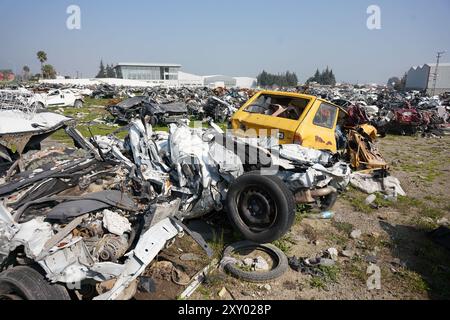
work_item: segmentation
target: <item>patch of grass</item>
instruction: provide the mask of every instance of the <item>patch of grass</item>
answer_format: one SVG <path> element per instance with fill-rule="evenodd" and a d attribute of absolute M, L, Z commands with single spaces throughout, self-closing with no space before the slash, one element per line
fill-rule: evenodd
<path fill-rule="evenodd" d="M 366 283 L 367 279 L 367 264 L 363 261 L 361 257 L 357 256 L 356 256 L 351 259 L 350 264 L 347 269 L 350 274 L 350 276 L 354 278 L 363 283 Z"/>
<path fill-rule="evenodd" d="M 419 229 L 426 232 L 434 230 L 438 225 L 435 222 L 431 221 L 425 217 L 418 217 L 416 216 L 411 219 L 411 223 Z"/>
<path fill-rule="evenodd" d="M 418 199 L 406 196 L 398 196 L 397 201 L 398 202 L 392 203 L 394 207 L 402 212 L 406 212 L 409 213 L 412 207 L 413 208 L 420 208 L 424 205 L 423 201 L 422 201 Z"/>
<path fill-rule="evenodd" d="M 319 239 L 319 235 L 317 231 L 312 226 L 308 224 L 304 224 L 303 227 L 303 232 L 306 238 L 311 242 L 316 241 Z"/>
<path fill-rule="evenodd" d="M 360 198 L 352 197 L 350 199 L 349 197 L 349 202 L 355 210 L 364 213 L 371 213 L 375 210 L 373 208 L 368 205 L 365 204 L 365 197 L 364 199 Z"/>
<path fill-rule="evenodd" d="M 337 230 L 340 232 L 347 234 L 345 235 L 350 235 L 354 228 L 353 224 L 345 222 L 339 222 L 333 219 L 332 224 L 335 228 Z"/>
<path fill-rule="evenodd" d="M 205 300 L 209 300 L 213 298 L 213 294 L 209 288 L 203 285 L 202 285 L 198 287 L 197 291 L 201 294 L 203 299 Z"/>
<path fill-rule="evenodd" d="M 368 205 L 365 204 L 365 199 L 366 199 L 368 195 L 356 189 L 357 188 L 350 187 L 348 192 L 346 192 L 343 196 L 343 198 L 349 202 L 349 203 L 356 211 L 364 213 L 371 213 L 375 210 L 374 209 Z"/>
<path fill-rule="evenodd" d="M 214 258 L 218 259 L 220 261 L 222 254 L 223 251 L 225 247 L 224 238 L 224 234 L 223 229 L 220 235 L 218 235 L 214 234 L 214 238 L 213 240 L 208 242 L 208 244 L 214 252 L 213 257 Z"/>
<path fill-rule="evenodd" d="M 274 245 L 282 251 L 287 254 L 295 243 L 289 235 L 285 235 L 285 236 L 271 243 Z"/>
<path fill-rule="evenodd" d="M 441 174 L 439 170 L 439 162 L 435 160 L 431 161 L 425 161 L 418 163 L 402 163 L 400 169 L 408 173 L 413 173 L 417 174 L 422 177 L 422 180 L 429 182 L 433 182 L 436 178 L 440 176 Z"/>
<path fill-rule="evenodd" d="M 307 216 L 311 209 L 311 208 L 309 205 L 305 204 L 297 204 L 296 209 L 295 224 L 299 224 Z"/>
<path fill-rule="evenodd" d="M 321 276 L 314 276 L 310 281 L 310 285 L 312 288 L 316 288 L 322 290 L 326 290 L 329 283 L 337 283 L 339 278 L 340 270 L 337 266 L 321 266 L 318 268 L 322 271 L 323 275 Z"/>
<path fill-rule="evenodd" d="M 329 233 L 327 237 L 327 238 L 332 244 L 337 245 L 343 247 L 349 242 L 349 240 L 348 236 L 344 236 L 340 234 L 330 233 Z"/>
<path fill-rule="evenodd" d="M 430 207 L 422 207 L 420 211 L 420 214 L 426 217 L 433 218 L 431 219 L 437 220 L 441 218 L 445 215 L 445 213 L 439 209 L 434 208 Z"/>
<path fill-rule="evenodd" d="M 322 290 L 326 289 L 327 285 L 323 278 L 319 277 L 313 277 L 310 281 L 309 283 L 312 288 L 316 288 Z"/>
<path fill-rule="evenodd" d="M 415 272 L 405 268 L 401 268 L 397 274 L 408 288 L 414 291 L 414 292 L 423 293 L 427 292 L 429 290 L 429 286 L 419 274 Z"/>

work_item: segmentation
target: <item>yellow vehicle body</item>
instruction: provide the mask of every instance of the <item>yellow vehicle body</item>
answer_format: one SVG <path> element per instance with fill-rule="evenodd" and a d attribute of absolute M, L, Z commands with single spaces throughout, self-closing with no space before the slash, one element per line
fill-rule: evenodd
<path fill-rule="evenodd" d="M 288 92 L 260 91 L 243 105 L 231 118 L 231 124 L 234 134 L 238 136 L 260 136 L 269 135 L 273 136 L 277 133 L 280 144 L 291 144 L 295 143 L 307 147 L 322 150 L 337 151 L 337 146 L 335 133 L 338 120 L 341 117 L 346 115 L 345 111 L 332 103 L 314 96 Z"/>

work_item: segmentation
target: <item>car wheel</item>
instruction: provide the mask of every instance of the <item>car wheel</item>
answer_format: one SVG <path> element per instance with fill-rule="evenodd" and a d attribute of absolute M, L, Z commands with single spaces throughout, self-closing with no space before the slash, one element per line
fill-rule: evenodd
<path fill-rule="evenodd" d="M 82 108 L 83 106 L 83 101 L 79 100 L 76 100 L 74 103 L 74 108 Z"/>
<path fill-rule="evenodd" d="M 158 118 L 157 120 L 156 116 L 151 116 L 149 122 L 152 127 L 153 127 L 157 126 L 158 122 Z"/>
<path fill-rule="evenodd" d="M 292 192 L 287 187 L 278 177 L 261 175 L 260 171 L 256 171 L 244 175 L 238 178 L 230 187 L 228 192 L 226 204 L 228 217 L 233 227 L 243 235 L 246 239 L 259 243 L 269 243 L 281 238 L 291 227 L 295 218 L 295 205 Z"/>
<path fill-rule="evenodd" d="M 64 286 L 56 284 L 52 284 L 46 280 L 44 275 L 43 275 L 35 269 L 29 266 L 17 266 L 0 273 L 0 300 L 71 300 L 68 292 Z"/>
<path fill-rule="evenodd" d="M 33 107 L 37 109 L 35 110 L 44 110 L 45 108 L 44 104 L 41 102 L 35 102 L 34 104 L 33 102 Z"/>
<path fill-rule="evenodd" d="M 273 245 L 267 244 L 256 244 L 250 241 L 242 241 L 231 245 L 226 248 L 223 255 L 225 257 L 234 257 L 235 254 L 239 252 L 248 252 L 254 250 L 259 250 L 264 252 L 270 256 L 274 262 L 273 266 L 270 270 L 262 272 L 254 271 L 244 271 L 233 263 L 227 263 L 224 267 L 224 269 L 238 279 L 250 282 L 265 282 L 277 279 L 283 275 L 287 270 L 289 266 L 287 257 L 280 249 Z"/>

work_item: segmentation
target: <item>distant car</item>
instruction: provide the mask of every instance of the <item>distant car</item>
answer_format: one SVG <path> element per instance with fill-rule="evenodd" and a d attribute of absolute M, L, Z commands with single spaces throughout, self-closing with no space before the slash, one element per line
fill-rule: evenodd
<path fill-rule="evenodd" d="M 151 126 L 162 125 L 174 123 L 182 119 L 188 118 L 188 110 L 186 104 L 182 102 L 166 104 L 157 104 L 149 96 L 137 96 L 124 100 L 116 105 L 108 106 L 107 109 L 110 114 L 115 117 L 117 121 L 127 123 L 133 118 L 139 116 L 149 116 Z"/>
<path fill-rule="evenodd" d="M 99 87 L 91 93 L 91 97 L 95 99 L 113 99 L 116 97 L 117 93 L 117 92 L 114 87 L 107 85 L 103 85 Z"/>
<path fill-rule="evenodd" d="M 50 91 L 46 94 L 35 94 L 30 100 L 31 104 L 36 104 L 39 109 L 50 107 L 69 107 L 82 108 L 84 101 L 83 97 L 80 93 L 76 93 L 69 89 L 63 89 L 61 90 L 54 90 Z"/>

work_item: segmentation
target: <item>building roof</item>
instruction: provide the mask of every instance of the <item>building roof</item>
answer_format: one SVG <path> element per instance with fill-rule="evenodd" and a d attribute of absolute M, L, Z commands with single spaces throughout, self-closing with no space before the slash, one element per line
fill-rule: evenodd
<path fill-rule="evenodd" d="M 427 64 L 416 66 L 412 66 L 411 69 L 415 70 L 424 68 L 425 66 L 432 67 L 436 67 L 436 63 L 425 63 Z M 439 67 L 450 67 L 450 63 L 439 63 Z"/>
<path fill-rule="evenodd" d="M 450 63 L 439 63 L 439 66 L 442 67 L 450 67 Z M 436 67 L 436 63 L 427 63 L 428 66 L 432 67 Z"/>
<path fill-rule="evenodd" d="M 179 64 L 169 63 L 127 63 L 121 62 L 116 65 L 116 67 L 119 66 L 135 66 L 154 67 L 174 67 L 179 68 L 183 67 Z"/>

